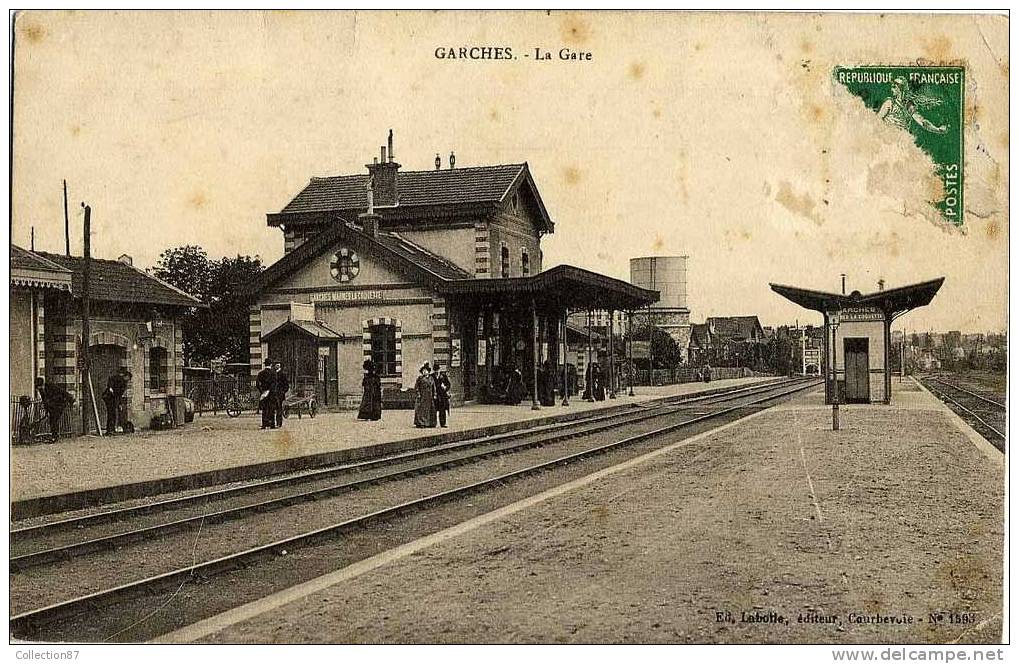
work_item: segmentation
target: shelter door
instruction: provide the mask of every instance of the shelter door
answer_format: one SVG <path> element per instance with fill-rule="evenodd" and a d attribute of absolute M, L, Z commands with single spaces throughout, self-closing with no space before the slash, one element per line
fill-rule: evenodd
<path fill-rule="evenodd" d="M 337 347 L 335 341 L 319 345 L 319 362 L 317 399 L 324 405 L 331 406 L 336 405 L 338 401 L 338 382 Z"/>
<path fill-rule="evenodd" d="M 869 338 L 845 338 L 844 342 L 845 362 L 845 399 L 847 403 L 869 403 L 870 399 L 869 388 Z"/>

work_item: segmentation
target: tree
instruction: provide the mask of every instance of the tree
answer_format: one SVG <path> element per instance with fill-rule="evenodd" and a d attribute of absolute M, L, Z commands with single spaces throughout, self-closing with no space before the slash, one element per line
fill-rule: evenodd
<path fill-rule="evenodd" d="M 656 369 L 662 368 L 673 369 L 681 362 L 682 354 L 678 344 L 668 333 L 657 327 L 651 327 L 651 350 L 652 360 Z M 648 327 L 646 324 L 633 331 L 633 339 L 637 341 L 647 341 L 649 337 Z M 642 362 L 646 365 L 646 360 L 635 360 L 635 362 Z"/>
<path fill-rule="evenodd" d="M 207 302 L 209 293 L 211 272 L 211 264 L 207 254 L 202 248 L 194 245 L 186 245 L 181 247 L 169 249 L 162 252 L 153 272 L 159 278 L 182 290 L 203 302 Z"/>
<path fill-rule="evenodd" d="M 206 363 L 214 359 L 241 362 L 248 360 L 248 310 L 249 298 L 244 288 L 263 270 L 260 257 L 243 256 L 225 257 L 219 260 L 210 260 L 204 250 L 194 244 L 163 251 L 152 273 L 196 298 L 208 306 L 190 311 L 182 317 L 183 348 L 185 363 Z"/>

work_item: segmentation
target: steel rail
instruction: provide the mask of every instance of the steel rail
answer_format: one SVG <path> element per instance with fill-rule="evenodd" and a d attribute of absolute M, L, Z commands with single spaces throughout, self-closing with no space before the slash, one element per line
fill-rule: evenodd
<path fill-rule="evenodd" d="M 1006 405 L 998 401 L 986 397 L 949 381 L 944 380 L 939 377 L 931 377 L 931 380 L 967 394 L 975 398 L 1001 409 L 1006 409 Z"/>
<path fill-rule="evenodd" d="M 420 449 L 353 463 L 326 466 L 295 474 L 248 482 L 238 486 L 215 489 L 128 507 L 119 508 L 12 529 L 11 538 L 36 536 L 56 530 L 78 529 L 97 524 L 162 511 L 185 508 L 200 503 L 323 479 L 333 475 L 353 473 L 453 451 L 497 443 L 509 439 L 567 429 L 598 422 L 625 419 L 634 416 L 638 419 L 646 415 L 648 406 L 632 405 L 640 410 L 596 415 L 566 422 L 559 422 Z M 706 394 L 689 396 L 682 395 L 657 401 L 649 408 L 668 408 L 674 405 L 683 405 L 726 396 L 735 396 L 748 391 L 759 391 L 766 388 L 791 383 L 780 380 Z"/>
<path fill-rule="evenodd" d="M 1002 432 L 987 422 L 973 411 L 943 391 L 935 389 L 936 395 L 941 398 L 946 399 L 954 404 L 972 418 L 979 422 L 983 426 L 998 436 L 1005 442 L 1007 436 Z"/>
<path fill-rule="evenodd" d="M 193 565 L 18 614 L 10 619 L 11 635 L 21 638 L 28 638 L 33 630 L 42 625 L 123 599 L 153 592 L 160 588 L 182 583 L 197 575 L 207 578 L 265 557 L 275 556 L 278 551 L 303 546 L 415 510 L 438 504 L 516 479 L 527 476 L 669 433 L 702 421 L 712 419 L 819 385 L 819 381 L 811 381 L 778 393 L 764 396 L 754 400 L 636 435 L 466 485 L 389 507 L 308 532 Z"/>
<path fill-rule="evenodd" d="M 516 443 L 398 470 L 382 475 L 359 479 L 208 513 L 201 514 L 87 540 L 11 556 L 9 562 L 11 571 L 16 572 L 32 567 L 65 560 L 88 553 L 112 549 L 121 545 L 183 530 L 196 523 L 218 523 L 239 518 L 251 513 L 265 512 L 304 502 L 330 497 L 361 488 L 439 470 L 444 470 L 504 454 L 531 449 L 582 436 L 591 435 L 609 429 L 674 414 L 682 410 L 688 402 L 679 405 L 638 413 L 625 413 L 631 417 L 556 434 L 549 437 Z M 775 389 L 790 383 L 769 384 L 755 387 L 751 394 Z M 711 394 L 718 402 L 734 398 L 730 392 Z"/>

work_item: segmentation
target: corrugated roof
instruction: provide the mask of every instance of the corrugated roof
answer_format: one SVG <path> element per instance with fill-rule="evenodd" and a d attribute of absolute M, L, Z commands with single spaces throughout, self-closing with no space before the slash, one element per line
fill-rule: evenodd
<path fill-rule="evenodd" d="M 499 165 L 424 171 L 399 171 L 397 177 L 400 207 L 450 205 L 501 201 L 526 168 L 526 164 Z M 316 178 L 312 178 L 309 184 L 283 208 L 282 213 L 297 213 L 354 210 L 363 211 L 367 206 L 366 186 L 369 175 L 361 174 Z"/>
<path fill-rule="evenodd" d="M 91 299 L 161 305 L 189 307 L 204 306 L 201 302 L 169 284 L 128 264 L 119 261 L 93 258 L 91 262 L 90 287 L 90 295 Z M 72 283 L 72 291 L 80 296 L 82 292 L 84 261 L 82 257 L 36 252 L 41 256 L 71 271 Z"/>

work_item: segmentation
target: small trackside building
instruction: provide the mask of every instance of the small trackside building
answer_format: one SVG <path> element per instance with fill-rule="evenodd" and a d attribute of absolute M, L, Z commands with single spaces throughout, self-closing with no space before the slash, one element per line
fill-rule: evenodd
<path fill-rule="evenodd" d="M 88 340 L 82 340 L 83 291 L 85 258 L 31 250 L 11 245 L 11 398 L 37 398 L 33 379 L 39 376 L 64 388 L 76 399 L 75 409 L 85 408 L 87 429 L 94 430 L 96 410 L 105 429 L 105 411 L 101 400 L 94 409 L 86 400 L 82 367 L 82 346 L 88 342 L 91 361 L 91 383 L 98 396 L 111 375 L 127 369 L 131 376 L 125 396 L 127 417 L 137 429 L 148 426 L 153 415 L 166 411 L 167 397 L 182 394 L 184 368 L 182 318 L 189 309 L 205 306 L 195 298 L 136 267 L 128 255 L 116 260 L 90 259 L 90 331 Z M 68 410 L 62 433 L 81 433 L 83 423 Z"/>
<path fill-rule="evenodd" d="M 855 291 L 848 295 L 825 292 L 775 284 L 770 284 L 773 291 L 795 303 L 822 314 L 826 331 L 823 355 L 823 370 L 826 377 L 826 403 L 832 403 L 838 388 L 839 403 L 891 403 L 891 372 L 889 358 L 892 322 L 917 307 L 925 306 L 931 302 L 944 281 L 944 277 L 916 284 L 865 294 Z"/>

